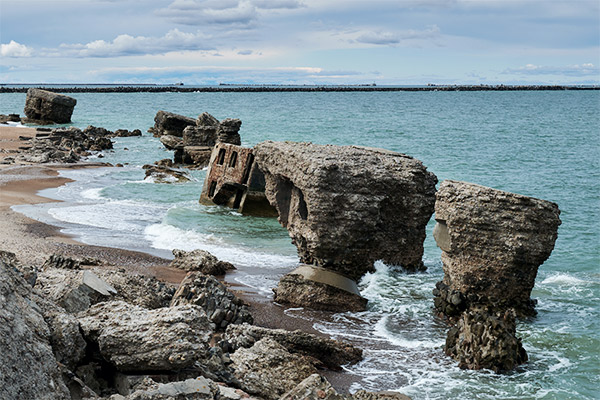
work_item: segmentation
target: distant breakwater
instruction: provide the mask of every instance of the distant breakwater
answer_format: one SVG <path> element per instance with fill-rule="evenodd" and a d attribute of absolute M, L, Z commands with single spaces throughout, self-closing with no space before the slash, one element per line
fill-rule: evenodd
<path fill-rule="evenodd" d="M 10 87 L 0 86 L 0 93 L 26 93 L 28 89 L 34 87 L 57 93 L 128 93 L 147 92 L 151 93 L 178 92 L 186 93 L 197 92 L 217 93 L 222 92 L 394 92 L 398 91 L 409 92 L 454 91 L 547 91 L 570 90 L 600 90 L 600 86 L 577 86 L 543 85 L 467 85 L 445 86 L 401 87 L 369 86 L 308 86 L 304 87 L 266 86 L 233 86 L 225 85 L 216 87 L 170 86 L 88 86 L 58 87 L 29 85 L 21 87 Z"/>

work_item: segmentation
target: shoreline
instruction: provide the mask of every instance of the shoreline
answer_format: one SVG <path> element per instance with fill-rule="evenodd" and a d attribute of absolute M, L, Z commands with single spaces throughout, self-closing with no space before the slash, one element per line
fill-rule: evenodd
<path fill-rule="evenodd" d="M 150 276 L 177 287 L 188 272 L 167 266 L 171 261 L 143 252 L 86 244 L 79 241 L 75 237 L 62 233 L 59 227 L 34 220 L 10 208 L 15 205 L 49 203 L 60 201 L 38 195 L 41 190 L 59 187 L 73 180 L 59 176 L 59 170 L 73 168 L 94 168 L 101 164 L 84 162 L 73 164 L 22 164 L 0 165 L 0 250 L 8 251 L 16 254 L 18 260 L 25 265 L 41 266 L 50 255 L 57 254 L 78 259 L 90 257 L 104 261 L 107 265 L 94 267 L 112 269 L 125 268 L 129 273 Z M 285 313 L 286 307 L 277 304 L 251 287 L 246 286 L 235 281 L 236 270 L 216 278 L 222 281 L 237 295 L 249 305 L 249 309 L 255 320 L 254 325 L 269 328 L 291 330 L 299 330 L 323 337 L 330 337 L 313 328 L 312 321 L 289 316 Z M 35 135 L 35 128 L 10 127 L 0 126 L 0 149 L 14 147 L 15 135 L 24 136 Z M 338 391 L 347 393 L 350 386 L 354 381 L 352 375 L 334 371 L 320 371 Z M 0 157 L 7 155 L 0 152 Z"/>

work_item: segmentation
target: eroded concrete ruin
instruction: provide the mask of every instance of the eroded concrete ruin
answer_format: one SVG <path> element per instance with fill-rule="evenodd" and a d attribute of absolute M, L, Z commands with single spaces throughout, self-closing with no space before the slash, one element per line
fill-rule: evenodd
<path fill-rule="evenodd" d="M 26 102 L 24 112 L 29 122 L 34 122 L 42 124 L 63 123 L 67 123 L 71 122 L 71 117 L 75 106 L 77 102 L 74 98 L 35 88 L 30 88 L 27 92 Z"/>
<path fill-rule="evenodd" d="M 243 214 L 248 215 L 272 217 L 277 216 L 276 210 L 265 197 L 265 186 L 264 175 L 254 160 L 253 149 L 225 143 L 217 143 L 213 149 L 208 169 L 200 199 L 200 204 L 211 205 L 223 205 L 234 209 Z"/>

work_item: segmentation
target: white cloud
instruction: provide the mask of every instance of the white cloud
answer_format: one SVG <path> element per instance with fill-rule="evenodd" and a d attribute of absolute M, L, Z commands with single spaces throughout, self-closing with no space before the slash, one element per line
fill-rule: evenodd
<path fill-rule="evenodd" d="M 32 53 L 32 49 L 13 40 L 12 40 L 7 44 L 0 44 L 0 55 L 3 57 L 31 57 Z"/>
<path fill-rule="evenodd" d="M 200 33 L 185 33 L 174 28 L 161 37 L 132 36 L 125 34 L 117 36 L 113 41 L 96 40 L 85 44 L 61 44 L 60 48 L 59 55 L 68 55 L 78 57 L 113 57 L 146 54 L 162 54 L 170 52 L 193 50 L 208 50 L 212 48 L 207 42 L 210 37 Z"/>
<path fill-rule="evenodd" d="M 508 69 L 503 72 L 505 74 L 532 75 L 552 75 L 575 76 L 595 76 L 600 79 L 600 67 L 590 63 L 584 63 L 579 65 L 579 64 L 564 66 L 543 66 L 532 64 L 527 64 L 521 67 Z"/>

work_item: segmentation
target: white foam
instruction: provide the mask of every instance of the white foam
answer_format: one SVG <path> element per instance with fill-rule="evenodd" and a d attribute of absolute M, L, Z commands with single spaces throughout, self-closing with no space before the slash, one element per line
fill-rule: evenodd
<path fill-rule="evenodd" d="M 170 250 L 177 249 L 188 251 L 198 249 L 202 249 L 210 252 L 220 259 L 239 265 L 277 269 L 292 267 L 298 263 L 298 258 L 296 257 L 256 252 L 255 250 L 239 247 L 229 243 L 226 243 L 223 239 L 211 234 L 206 234 L 191 230 L 185 230 L 164 223 L 148 225 L 144 230 L 145 238 L 150 241 L 153 248 Z"/>
<path fill-rule="evenodd" d="M 443 343 L 432 340 L 422 340 L 408 339 L 402 336 L 398 333 L 392 333 L 386 328 L 390 315 L 385 315 L 374 325 L 374 333 L 378 336 L 384 338 L 394 345 L 400 347 L 409 349 L 422 348 L 426 348 L 430 349 L 439 348 Z"/>
<path fill-rule="evenodd" d="M 578 286 L 587 285 L 588 282 L 570 275 L 566 274 L 559 273 L 551 276 L 543 280 L 540 284 L 549 285 L 561 285 Z"/>
<path fill-rule="evenodd" d="M 104 189 L 102 188 L 91 188 L 93 189 L 88 189 L 81 192 L 81 196 L 86 199 L 94 200 L 98 200 L 103 198 L 100 192 Z"/>

